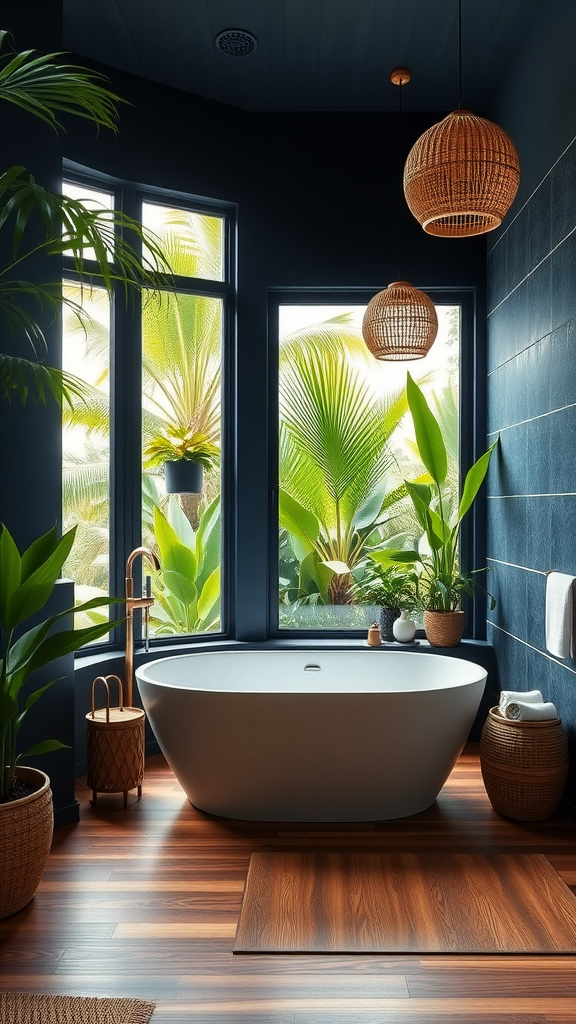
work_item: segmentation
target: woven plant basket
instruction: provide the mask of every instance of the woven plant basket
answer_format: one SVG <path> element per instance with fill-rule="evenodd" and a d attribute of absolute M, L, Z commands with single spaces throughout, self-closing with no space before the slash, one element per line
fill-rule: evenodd
<path fill-rule="evenodd" d="M 491 708 L 481 733 L 480 748 L 480 764 L 486 791 L 493 808 L 504 816 L 518 820 L 531 821 L 544 820 L 554 814 L 563 797 L 568 770 L 568 753 L 566 736 L 560 719 L 526 722 L 509 720 L 503 717 L 498 708 Z"/>
<path fill-rule="evenodd" d="M 87 773 L 86 784 L 93 792 L 93 802 L 96 802 L 97 793 L 123 793 L 126 809 L 128 792 L 137 787 L 140 799 L 144 774 L 145 728 L 145 712 L 139 708 L 123 708 L 122 683 L 118 676 L 96 677 L 92 685 L 92 710 L 86 715 L 87 727 Z M 106 694 L 106 706 L 98 711 L 94 708 L 95 688 L 98 682 L 104 682 Z M 109 680 L 116 680 L 119 692 L 119 707 L 110 707 Z"/>
<path fill-rule="evenodd" d="M 37 788 L 35 792 L 16 800 L 0 804 L 0 918 L 11 916 L 24 908 L 33 899 L 43 873 L 51 847 L 53 831 L 53 804 L 49 778 L 43 771 L 29 767 L 19 767 L 16 771 L 16 778 L 35 784 Z"/>
<path fill-rule="evenodd" d="M 407 158 L 404 170 L 404 192 L 410 210 L 427 233 L 449 237 L 462 237 L 491 231 L 499 226 L 513 201 L 519 184 L 520 173 L 518 156 L 510 139 L 499 126 L 466 110 L 456 110 L 426 131 L 415 143 Z"/>
<path fill-rule="evenodd" d="M 465 613 L 459 610 L 443 612 L 424 610 L 424 627 L 428 641 L 432 646 L 443 647 L 453 647 L 459 644 L 463 633 L 465 621 Z"/>

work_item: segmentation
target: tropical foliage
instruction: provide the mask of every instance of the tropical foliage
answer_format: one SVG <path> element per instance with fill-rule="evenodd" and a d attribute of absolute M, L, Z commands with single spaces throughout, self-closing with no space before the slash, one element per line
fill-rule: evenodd
<path fill-rule="evenodd" d="M 63 621 L 74 611 L 85 612 L 113 603 L 113 599 L 98 597 L 74 609 L 67 609 L 38 622 L 37 617 L 50 598 L 63 565 L 73 546 L 75 534 L 74 528 L 58 539 L 56 527 L 38 539 L 21 554 L 6 526 L 0 524 L 0 803 L 9 800 L 15 771 L 22 758 L 55 750 L 64 745 L 56 740 L 44 740 L 23 753 L 18 751 L 19 732 L 30 711 L 55 680 L 23 696 L 22 691 L 33 672 L 105 635 L 109 627 L 106 622 L 79 629 L 60 628 Z"/>
<path fill-rule="evenodd" d="M 199 529 L 195 532 L 174 496 L 170 496 L 165 515 L 156 504 L 153 509 L 154 534 L 162 568 L 155 574 L 153 592 L 155 603 L 151 609 L 151 620 L 156 635 L 190 634 L 218 629 L 220 622 L 220 507 L 219 498 L 215 499 L 200 517 Z"/>
<path fill-rule="evenodd" d="M 290 602 L 306 600 L 326 604 L 348 604 L 354 599 L 352 573 L 370 547 L 383 541 L 379 529 L 389 518 L 385 499 L 394 460 L 387 443 L 408 407 L 404 390 L 387 399 L 377 388 L 370 355 L 356 333 L 347 327 L 347 318 L 338 318 L 297 331 L 283 339 L 280 351 L 280 432 L 279 468 L 280 480 L 279 517 L 299 565 L 297 587 L 287 587 L 284 597 Z"/>
<path fill-rule="evenodd" d="M 26 269 L 40 255 L 59 257 L 64 253 L 72 257 L 75 270 L 82 279 L 95 271 L 109 295 L 120 283 L 127 295 L 132 288 L 157 288 L 168 283 L 168 264 L 155 236 L 121 211 L 87 207 L 76 199 L 44 188 L 23 166 L 14 165 L 0 174 L 0 230 L 10 234 L 3 251 L 12 253 L 9 262 L 0 269 L 0 318 L 8 335 L 13 337 L 17 350 L 0 353 L 0 396 L 9 401 L 14 398 L 46 402 L 50 394 L 59 402 L 71 402 L 87 393 L 81 379 L 46 364 L 47 348 L 45 325 L 57 319 L 64 302 L 82 320 L 82 307 L 63 295 L 60 280 L 44 283 L 26 278 Z M 102 75 L 62 62 L 60 53 L 41 55 L 30 49 L 17 54 L 9 46 L 9 33 L 0 30 L 0 98 L 51 125 L 56 133 L 63 128 L 58 118 L 60 112 L 72 114 L 115 131 L 119 97 L 109 89 Z M 144 241 L 147 255 L 143 260 L 139 250 Z M 90 250 L 91 262 L 87 264 L 85 254 Z"/>

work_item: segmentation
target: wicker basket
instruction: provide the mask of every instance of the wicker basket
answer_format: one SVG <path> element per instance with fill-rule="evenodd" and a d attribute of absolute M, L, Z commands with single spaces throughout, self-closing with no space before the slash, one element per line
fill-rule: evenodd
<path fill-rule="evenodd" d="M 490 709 L 482 731 L 480 743 L 480 760 L 482 775 L 489 799 L 494 809 L 504 816 L 519 820 L 530 821 L 544 820 L 554 814 L 563 797 L 568 770 L 568 753 L 566 736 L 560 719 L 524 722 L 507 720 L 496 707 Z"/>
<path fill-rule="evenodd" d="M 465 613 L 459 610 L 444 612 L 424 610 L 424 627 L 428 641 L 432 646 L 443 647 L 453 647 L 459 644 L 463 633 L 465 622 Z"/>
<path fill-rule="evenodd" d="M 91 703 L 91 712 L 86 715 L 87 725 L 87 785 L 93 792 L 93 800 L 95 804 L 98 792 L 111 793 L 123 792 L 125 809 L 129 790 L 138 788 L 138 800 L 141 796 L 144 771 L 145 712 L 141 709 L 123 707 L 122 683 L 118 676 L 97 677 L 92 684 Z M 95 711 L 95 687 L 98 682 L 103 682 L 106 693 L 106 707 Z M 118 686 L 119 706 L 110 708 L 109 680 L 115 680 Z"/>
<path fill-rule="evenodd" d="M 27 796 L 0 805 L 0 918 L 5 918 L 23 909 L 33 898 L 43 873 L 51 847 L 53 831 L 53 804 L 49 778 L 43 771 L 29 767 L 17 767 L 16 777 L 37 785 L 36 791 Z"/>

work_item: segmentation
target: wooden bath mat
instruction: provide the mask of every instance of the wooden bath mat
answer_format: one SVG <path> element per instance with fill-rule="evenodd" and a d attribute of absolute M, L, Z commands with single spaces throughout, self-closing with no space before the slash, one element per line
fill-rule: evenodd
<path fill-rule="evenodd" d="M 565 953 L 576 954 L 576 898 L 543 855 L 522 854 L 308 853 L 254 853 L 251 859 L 233 953 Z"/>

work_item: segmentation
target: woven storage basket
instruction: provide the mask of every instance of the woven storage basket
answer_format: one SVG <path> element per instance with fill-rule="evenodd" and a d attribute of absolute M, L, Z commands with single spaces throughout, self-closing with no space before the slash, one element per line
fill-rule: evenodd
<path fill-rule="evenodd" d="M 98 792 L 111 793 L 123 792 L 126 809 L 128 791 L 138 787 L 138 798 L 141 797 L 144 767 L 145 714 L 141 709 L 123 707 L 122 683 L 118 676 L 97 677 L 92 684 L 91 712 L 86 715 L 87 725 L 87 786 L 92 789 L 94 803 Z M 98 682 L 104 683 L 106 694 L 106 707 L 95 711 L 95 687 Z M 119 706 L 111 708 L 108 680 L 115 680 L 118 686 Z"/>
<path fill-rule="evenodd" d="M 17 778 L 38 785 L 36 791 L 19 799 L 0 805 L 0 918 L 5 918 L 23 909 L 33 898 L 42 876 L 51 847 L 53 831 L 53 804 L 49 778 L 43 771 L 28 767 L 19 767 L 16 771 Z"/>
<path fill-rule="evenodd" d="M 441 612 L 425 610 L 424 615 L 424 627 L 428 641 L 432 646 L 445 647 L 457 646 L 460 642 L 463 633 L 465 621 L 465 615 L 464 611 Z"/>
<path fill-rule="evenodd" d="M 506 817 L 528 821 L 544 820 L 554 814 L 563 797 L 568 770 L 568 753 L 566 737 L 560 719 L 524 722 L 507 720 L 496 707 L 490 709 L 482 731 L 480 743 L 480 764 L 486 790 L 493 808 Z"/>

